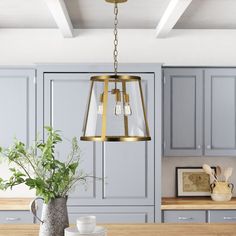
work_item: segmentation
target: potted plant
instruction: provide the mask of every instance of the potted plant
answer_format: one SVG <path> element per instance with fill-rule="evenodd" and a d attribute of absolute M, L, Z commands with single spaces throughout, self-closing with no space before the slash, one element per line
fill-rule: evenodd
<path fill-rule="evenodd" d="M 0 148 L 0 153 L 2 154 L 2 158 L 14 164 L 14 168 L 9 168 L 11 173 L 10 179 L 6 180 L 0 179 L 0 187 L 2 190 L 11 189 L 16 185 L 25 184 L 31 189 L 36 189 L 36 195 L 43 199 L 44 201 L 41 224 L 40 225 L 40 236 L 64 236 L 64 229 L 69 226 L 67 208 L 66 206 L 68 193 L 76 183 L 80 182 L 85 183 L 90 176 L 85 173 L 80 169 L 80 149 L 76 138 L 73 138 L 71 142 L 71 149 L 66 162 L 62 162 L 55 157 L 55 146 L 62 141 L 59 131 L 55 131 L 50 127 L 45 127 L 47 138 L 45 141 L 36 141 L 31 147 L 27 148 L 23 142 L 16 140 L 12 146 L 6 149 Z M 36 215 L 35 202 L 36 198 L 31 205 L 32 212 Z"/>

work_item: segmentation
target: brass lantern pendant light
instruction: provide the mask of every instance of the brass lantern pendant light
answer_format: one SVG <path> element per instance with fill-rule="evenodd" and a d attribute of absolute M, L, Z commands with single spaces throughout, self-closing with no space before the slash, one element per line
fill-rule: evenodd
<path fill-rule="evenodd" d="M 141 78 L 138 76 L 118 74 L 118 49 L 117 51 L 118 43 L 118 3 L 126 2 L 128 0 L 106 0 L 106 2 L 113 3 L 114 7 L 115 20 L 114 21 L 114 75 L 109 75 L 95 76 L 91 77 L 91 85 L 87 110 L 85 114 L 85 119 L 83 129 L 83 135 L 80 139 L 84 141 L 104 141 L 117 142 L 124 141 L 122 142 L 131 141 L 147 141 L 151 140 L 147 119 L 141 83 Z"/>

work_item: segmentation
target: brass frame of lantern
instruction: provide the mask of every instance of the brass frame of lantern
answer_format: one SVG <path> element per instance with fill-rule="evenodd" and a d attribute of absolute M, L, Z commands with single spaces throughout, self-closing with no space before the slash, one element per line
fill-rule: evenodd
<path fill-rule="evenodd" d="M 151 140 L 147 119 L 142 88 L 141 83 L 141 79 L 139 76 L 119 75 L 103 75 L 101 76 L 95 76 L 91 77 L 91 86 L 90 90 L 88 106 L 83 129 L 83 135 L 80 139 L 83 141 L 108 141 L 112 142 L 123 141 L 147 141 Z M 138 82 L 139 86 L 139 90 L 141 98 L 141 102 L 144 118 L 146 132 L 146 136 L 129 136 L 128 129 L 129 125 L 128 122 L 128 118 L 124 113 L 124 130 L 125 136 L 106 136 L 107 113 L 108 97 L 108 83 L 116 83 L 118 82 L 122 83 L 123 96 L 129 101 L 128 95 L 126 93 L 126 82 Z M 104 90 L 102 94 L 102 98 L 100 97 L 103 101 L 102 127 L 101 136 L 86 136 L 87 125 L 88 121 L 89 110 L 94 84 L 96 82 L 104 82 Z M 123 106 L 125 102 L 125 100 L 123 97 Z M 114 96 L 118 96 L 117 94 Z"/>

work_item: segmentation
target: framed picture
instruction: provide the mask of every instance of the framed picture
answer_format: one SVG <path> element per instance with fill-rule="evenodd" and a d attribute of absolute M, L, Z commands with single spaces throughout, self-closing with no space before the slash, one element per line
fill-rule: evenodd
<path fill-rule="evenodd" d="M 176 167 L 176 196 L 179 197 L 208 196 L 210 196 L 210 186 L 211 180 L 210 176 L 203 171 L 202 167 Z M 212 167 L 213 170 L 216 171 L 216 167 Z"/>

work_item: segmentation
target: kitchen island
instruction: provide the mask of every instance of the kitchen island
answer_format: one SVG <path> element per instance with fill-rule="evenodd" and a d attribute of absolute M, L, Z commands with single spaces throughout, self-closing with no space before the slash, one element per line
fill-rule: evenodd
<path fill-rule="evenodd" d="M 132 224 L 126 225 L 122 224 L 110 225 L 104 225 L 108 230 L 108 236 L 201 236 L 236 236 L 236 224 Z M 0 225 L 0 236 L 38 236 L 39 226 L 32 224 L 30 225 Z"/>

